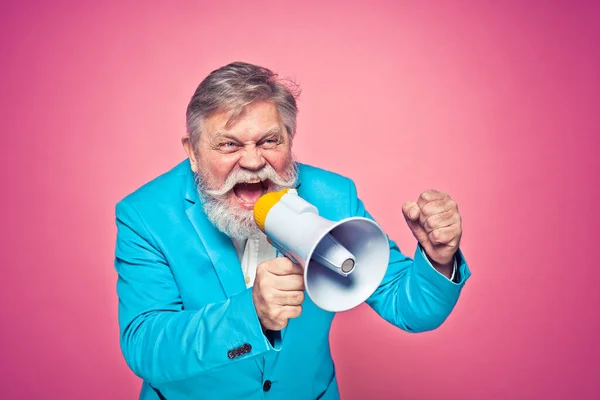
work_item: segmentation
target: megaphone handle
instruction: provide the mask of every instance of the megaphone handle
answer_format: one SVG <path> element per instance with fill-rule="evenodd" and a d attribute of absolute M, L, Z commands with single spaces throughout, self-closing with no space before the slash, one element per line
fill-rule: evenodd
<path fill-rule="evenodd" d="M 281 245 L 280 245 L 275 241 L 270 238 L 269 237 L 269 242 L 276 248 L 277 252 L 276 256 L 278 257 L 280 253 L 289 259 L 294 263 L 301 265 L 301 263 L 296 260 L 292 255 L 285 251 Z"/>

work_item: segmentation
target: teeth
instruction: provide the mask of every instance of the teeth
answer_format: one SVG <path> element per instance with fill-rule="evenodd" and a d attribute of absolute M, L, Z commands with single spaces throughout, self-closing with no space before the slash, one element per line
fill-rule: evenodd
<path fill-rule="evenodd" d="M 254 180 L 249 180 L 245 183 L 251 184 L 258 183 L 262 181 L 259 179 L 252 179 Z"/>

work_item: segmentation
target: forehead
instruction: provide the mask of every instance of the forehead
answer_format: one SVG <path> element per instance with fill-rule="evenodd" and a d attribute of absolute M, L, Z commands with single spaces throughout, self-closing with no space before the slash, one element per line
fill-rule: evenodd
<path fill-rule="evenodd" d="M 218 111 L 206 118 L 203 125 L 203 133 L 212 138 L 224 135 L 240 137 L 242 139 L 246 138 L 250 139 L 254 136 L 278 129 L 282 131 L 284 130 L 276 105 L 272 102 L 255 102 L 245 106 L 237 115 L 232 111 Z"/>

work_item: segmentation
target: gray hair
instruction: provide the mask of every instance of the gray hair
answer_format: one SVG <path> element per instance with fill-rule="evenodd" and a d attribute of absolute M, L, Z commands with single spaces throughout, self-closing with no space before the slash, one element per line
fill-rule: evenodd
<path fill-rule="evenodd" d="M 190 136 L 193 147 L 197 148 L 200 133 L 202 129 L 203 120 L 218 111 L 231 111 L 229 121 L 233 120 L 243 112 L 244 107 L 255 101 L 274 101 L 289 136 L 291 140 L 296 132 L 297 99 L 300 93 L 298 86 L 291 80 L 279 79 L 277 74 L 264 67 L 242 62 L 234 62 L 211 72 L 200 84 L 193 95 L 187 107 L 186 118 L 187 131 Z"/>

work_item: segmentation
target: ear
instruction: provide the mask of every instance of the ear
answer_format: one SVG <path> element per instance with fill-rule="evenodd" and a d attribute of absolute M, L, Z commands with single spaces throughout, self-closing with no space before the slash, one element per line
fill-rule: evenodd
<path fill-rule="evenodd" d="M 197 164 L 196 153 L 194 149 L 193 145 L 191 141 L 190 135 L 185 135 L 187 136 L 182 137 L 181 141 L 184 148 L 190 160 L 191 167 L 193 172 L 197 174 Z"/>

